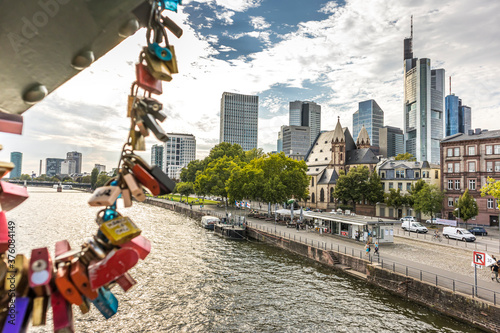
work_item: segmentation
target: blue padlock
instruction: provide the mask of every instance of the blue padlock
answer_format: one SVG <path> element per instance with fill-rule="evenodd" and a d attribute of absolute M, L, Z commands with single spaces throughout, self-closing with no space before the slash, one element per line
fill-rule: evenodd
<path fill-rule="evenodd" d="M 148 44 L 148 48 L 149 52 L 153 54 L 158 58 L 161 60 L 166 61 L 170 61 L 172 58 L 172 54 L 170 50 L 161 46 L 158 43 L 154 42 L 156 43 L 152 43 Z"/>
<path fill-rule="evenodd" d="M 172 11 L 177 12 L 177 7 L 178 5 L 182 5 L 181 0 L 163 0 L 159 1 L 160 5 L 163 8 L 161 9 L 166 9 Z"/>
<path fill-rule="evenodd" d="M 3 328 L 2 333 L 16 333 L 27 332 L 29 321 L 31 314 L 31 299 L 28 297 L 16 297 L 13 309 L 9 307 L 9 311 Z"/>
<path fill-rule="evenodd" d="M 98 291 L 98 297 L 91 301 L 96 308 L 100 311 L 103 316 L 107 319 L 111 318 L 115 314 L 117 313 L 118 307 L 118 301 L 114 295 L 109 290 L 101 287 Z"/>

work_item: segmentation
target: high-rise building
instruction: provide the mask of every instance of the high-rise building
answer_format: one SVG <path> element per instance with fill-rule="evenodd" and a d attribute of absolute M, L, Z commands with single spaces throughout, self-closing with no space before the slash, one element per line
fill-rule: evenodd
<path fill-rule="evenodd" d="M 24 155 L 20 152 L 11 152 L 10 161 L 15 165 L 14 169 L 11 170 L 9 176 L 11 178 L 20 178 L 22 169 L 22 155 Z"/>
<path fill-rule="evenodd" d="M 187 166 L 190 162 L 196 158 L 196 140 L 194 136 L 190 134 L 185 134 L 167 133 L 169 140 L 164 145 L 164 163 L 165 171 L 169 178 L 174 179 L 180 179 L 180 175 L 181 169 Z"/>
<path fill-rule="evenodd" d="M 413 31 L 413 23 L 412 27 L 411 37 L 404 40 L 404 108 L 403 117 L 405 141 L 405 151 L 410 153 L 419 161 L 428 161 L 436 164 L 440 162 L 439 152 L 440 146 L 440 140 L 443 138 L 445 73 L 444 69 L 431 69 L 431 63 L 430 59 L 424 58 L 421 59 L 413 58 L 412 43 Z"/>
<path fill-rule="evenodd" d="M 258 130 L 258 96 L 246 95 L 224 92 L 221 99 L 220 118 L 220 138 L 219 143 L 226 142 L 233 144 L 238 144 L 246 151 L 257 148 Z"/>
<path fill-rule="evenodd" d="M 304 101 L 296 101 L 292 102 L 289 102 L 289 126 L 306 126 L 310 127 L 310 146 L 314 143 L 321 130 L 321 106 L 314 102 Z"/>
<path fill-rule="evenodd" d="M 95 164 L 94 167 L 95 168 L 97 169 L 99 174 L 102 172 L 106 172 L 106 166 L 104 165 L 99 164 Z"/>
<path fill-rule="evenodd" d="M 452 94 L 445 97 L 445 137 L 450 136 L 459 133 L 467 133 L 471 128 L 471 108 L 462 104 L 462 100 L 457 96 Z"/>
<path fill-rule="evenodd" d="M 394 157 L 398 155 L 404 153 L 404 135 L 403 131 L 399 128 L 394 127 L 390 126 L 385 126 L 379 129 L 379 154 L 385 158 Z"/>
<path fill-rule="evenodd" d="M 310 126 L 281 126 L 282 140 L 282 150 L 286 156 L 298 160 L 304 160 L 305 156 L 310 148 Z"/>
<path fill-rule="evenodd" d="M 151 165 L 156 165 L 162 170 L 164 170 L 164 160 L 164 145 L 156 144 L 151 147 Z"/>
<path fill-rule="evenodd" d="M 53 177 L 61 174 L 61 164 L 64 160 L 65 159 L 55 158 L 47 158 L 46 161 L 46 176 L 49 177 Z"/>
<path fill-rule="evenodd" d="M 67 159 L 61 162 L 61 175 L 71 175 L 76 173 L 76 161 L 71 159 Z"/>
<path fill-rule="evenodd" d="M 277 151 L 278 153 L 283 151 L 283 139 L 282 134 L 283 136 L 282 127 L 278 133 L 277 146 Z"/>
<path fill-rule="evenodd" d="M 81 153 L 74 151 L 73 152 L 69 152 L 68 151 L 66 160 L 74 160 L 76 163 L 76 168 L 75 173 L 80 174 L 82 169 L 82 153 Z"/>
<path fill-rule="evenodd" d="M 357 110 L 353 115 L 353 137 L 357 138 L 363 126 L 365 127 L 367 131 L 371 141 L 372 146 L 379 146 L 379 130 L 383 127 L 384 123 L 384 112 L 376 102 L 376 101 L 372 99 L 367 101 L 359 102 L 358 112 Z"/>

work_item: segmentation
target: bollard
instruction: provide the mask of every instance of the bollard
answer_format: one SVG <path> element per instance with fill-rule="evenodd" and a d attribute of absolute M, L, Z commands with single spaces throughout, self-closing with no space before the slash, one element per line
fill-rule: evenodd
<path fill-rule="evenodd" d="M 474 299 L 474 286 L 472 286 L 472 296 Z"/>
<path fill-rule="evenodd" d="M 496 305 L 496 292 L 494 292 L 494 305 Z"/>
<path fill-rule="evenodd" d="M 438 277 L 436 274 L 436 286 L 438 286 Z"/>
<path fill-rule="evenodd" d="M 455 280 L 453 280 L 453 292 L 455 292 Z"/>
<path fill-rule="evenodd" d="M 395 262 L 393 262 L 393 272 L 395 272 Z"/>
<path fill-rule="evenodd" d="M 422 271 L 420 271 L 420 281 L 422 281 Z"/>
<path fill-rule="evenodd" d="M 354 249 L 352 249 L 352 256 L 354 256 Z"/>
<path fill-rule="evenodd" d="M 406 275 L 408 278 L 408 266 L 406 266 Z"/>

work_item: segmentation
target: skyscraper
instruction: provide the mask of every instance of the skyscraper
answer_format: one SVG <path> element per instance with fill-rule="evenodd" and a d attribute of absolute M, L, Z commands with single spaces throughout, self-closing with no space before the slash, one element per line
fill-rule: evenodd
<path fill-rule="evenodd" d="M 258 96 L 246 95 L 224 92 L 221 99 L 220 120 L 220 138 L 219 143 L 226 142 L 233 144 L 238 144 L 246 151 L 257 148 L 258 128 Z"/>
<path fill-rule="evenodd" d="M 46 161 L 46 176 L 49 177 L 53 177 L 61 174 L 61 165 L 64 160 L 65 159 L 55 158 L 47 158 Z"/>
<path fill-rule="evenodd" d="M 383 126 L 379 131 L 379 145 L 380 149 L 379 152 L 383 157 L 387 158 L 396 156 L 400 154 L 404 153 L 404 136 L 403 131 L 399 128 L 394 127 L 390 126 Z"/>
<path fill-rule="evenodd" d="M 165 169 L 163 168 L 164 164 L 164 145 L 156 144 L 151 147 L 151 165 L 157 165 L 160 169 L 164 171 Z"/>
<path fill-rule="evenodd" d="M 24 155 L 20 152 L 11 152 L 11 156 L 10 161 L 15 165 L 14 169 L 11 170 L 9 176 L 11 178 L 18 178 L 21 176 L 22 166 L 22 155 Z"/>
<path fill-rule="evenodd" d="M 305 156 L 310 148 L 310 127 L 306 126 L 281 126 L 282 150 L 286 156 L 298 160 L 304 160 Z"/>
<path fill-rule="evenodd" d="M 277 146 L 277 151 L 278 153 L 283 151 L 283 130 L 282 132 L 283 125 L 282 127 L 278 133 Z"/>
<path fill-rule="evenodd" d="M 62 162 L 61 163 L 61 175 L 71 175 L 76 173 L 76 161 L 71 159 L 67 159 Z"/>
<path fill-rule="evenodd" d="M 376 101 L 372 99 L 367 101 L 359 102 L 358 112 L 357 110 L 353 115 L 353 137 L 357 138 L 360 132 L 363 125 L 366 129 L 370 138 L 371 144 L 373 146 L 379 146 L 379 129 L 383 127 L 384 123 L 384 112 L 376 102 Z"/>
<path fill-rule="evenodd" d="M 194 136 L 190 134 L 185 134 L 167 133 L 169 140 L 164 145 L 164 165 L 166 174 L 172 179 L 180 179 L 180 175 L 181 169 L 187 166 L 190 162 L 196 158 L 196 140 Z"/>
<path fill-rule="evenodd" d="M 467 133 L 471 128 L 471 108 L 462 104 L 462 100 L 457 96 L 452 94 L 445 97 L 445 136 L 450 136 L 459 133 Z"/>
<path fill-rule="evenodd" d="M 81 153 L 74 151 L 73 152 L 69 152 L 68 151 L 66 160 L 73 160 L 76 162 L 76 166 L 75 173 L 80 174 L 82 169 L 82 153 Z"/>
<path fill-rule="evenodd" d="M 444 69 L 431 69 L 431 63 L 430 59 L 424 58 L 421 59 L 413 58 L 412 43 L 413 31 L 413 25 L 412 23 L 411 33 L 411 37 L 404 40 L 404 108 L 403 117 L 405 141 L 405 151 L 410 153 L 419 161 L 427 161 L 438 164 L 440 161 L 440 141 L 443 137 L 443 126 L 445 74 Z"/>
<path fill-rule="evenodd" d="M 310 139 L 309 146 L 311 146 L 314 142 L 321 130 L 321 106 L 314 102 L 304 101 L 295 101 L 289 103 L 289 126 L 306 126 L 310 127 Z"/>

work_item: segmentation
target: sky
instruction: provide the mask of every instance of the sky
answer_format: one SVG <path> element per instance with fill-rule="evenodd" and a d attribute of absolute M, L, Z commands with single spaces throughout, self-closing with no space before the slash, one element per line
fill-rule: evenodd
<path fill-rule="evenodd" d="M 197 160 L 206 157 L 212 147 L 219 143 L 220 101 L 223 91 L 259 96 L 258 147 L 267 152 L 276 150 L 277 133 L 282 125 L 288 125 L 288 102 L 297 100 L 314 101 L 322 106 L 321 130 L 334 130 L 338 116 L 342 125 L 352 129 L 352 116 L 361 101 L 374 98 L 385 113 L 385 125 L 403 127 L 403 39 L 410 36 L 410 18 L 413 14 L 413 57 L 431 59 L 432 68 L 444 68 L 446 72 L 446 95 L 449 91 L 448 77 L 452 76 L 452 92 L 460 97 L 464 104 L 472 107 L 472 124 L 474 128 L 500 129 L 500 21 L 495 13 L 500 12 L 500 2 L 492 0 L 477 1 L 385 0 L 310 1 L 234 0 L 184 0 L 177 13 L 169 12 L 168 16 L 183 28 L 185 34 L 179 39 L 169 34 L 169 42 L 175 46 L 179 70 L 171 82 L 163 82 L 163 94 L 155 97 L 162 102 L 168 118 L 161 124 L 166 132 L 194 134 L 197 142 Z M 64 158 L 69 150 L 83 153 L 83 171 L 90 172 L 95 163 L 106 165 L 108 171 L 117 165 L 121 149 L 127 137 L 130 121 L 126 116 L 126 105 L 131 83 L 135 80 L 135 66 L 140 50 L 145 44 L 145 30 L 141 29 L 23 114 L 24 127 L 22 136 L 0 133 L 0 143 L 5 147 L 0 153 L 0 160 L 10 160 L 10 151 L 23 152 L 22 173 L 38 172 L 41 158 L 45 174 L 45 158 Z M 152 135 L 146 139 L 147 151 L 138 154 L 149 160 L 151 145 L 160 143 Z"/>

